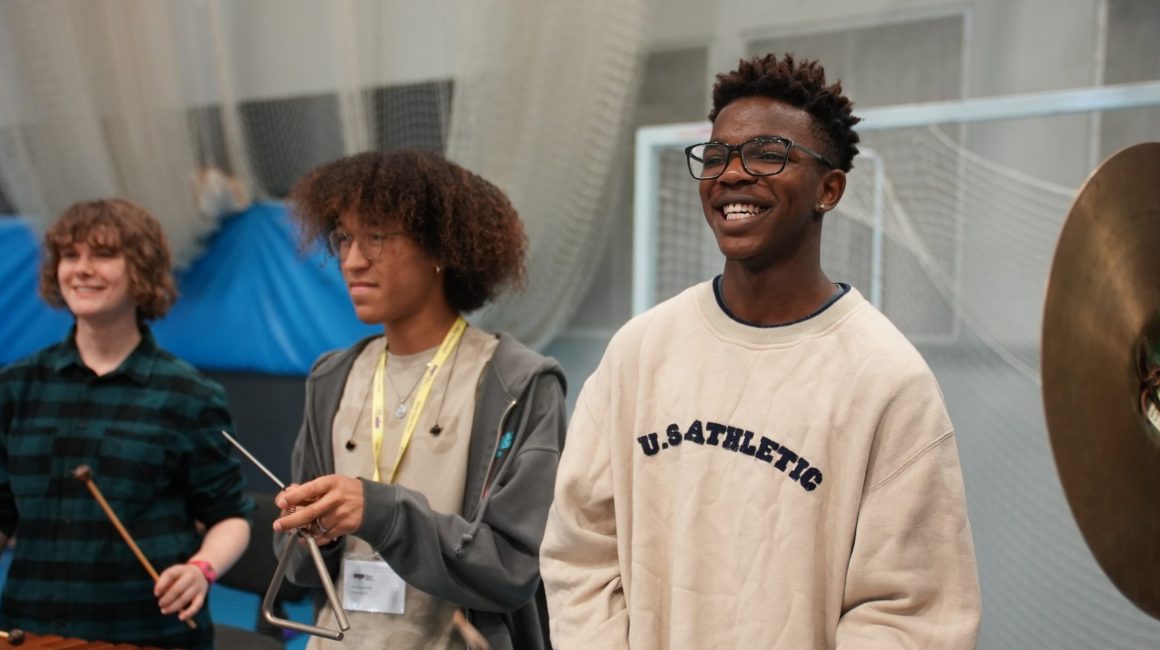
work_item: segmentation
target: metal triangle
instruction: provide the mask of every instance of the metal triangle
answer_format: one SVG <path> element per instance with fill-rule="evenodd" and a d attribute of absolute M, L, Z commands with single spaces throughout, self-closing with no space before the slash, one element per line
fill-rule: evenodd
<path fill-rule="evenodd" d="M 344 632 L 350 629 L 350 625 L 341 603 L 338 598 L 333 584 L 317 543 L 312 535 L 301 528 L 292 533 L 302 538 L 306 543 L 330 606 L 335 615 L 338 628 L 337 631 L 280 618 L 274 614 L 274 605 L 289 566 L 290 557 L 295 550 L 295 542 L 291 539 L 283 549 L 269 587 L 262 602 L 261 615 L 267 623 L 281 628 L 293 630 L 341 642 L 344 636 Z"/>

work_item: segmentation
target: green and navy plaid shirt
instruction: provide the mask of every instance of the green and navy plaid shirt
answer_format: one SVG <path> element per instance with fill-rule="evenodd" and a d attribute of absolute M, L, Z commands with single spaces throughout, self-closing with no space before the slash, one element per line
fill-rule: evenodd
<path fill-rule="evenodd" d="M 0 606 L 0 627 L 86 639 L 168 647 L 200 648 L 213 646 L 208 603 L 195 618 L 199 629 L 192 630 L 174 615 L 162 616 L 153 593 L 153 582 L 84 484 L 72 477 L 77 466 L 88 465 L 98 488 L 157 572 L 185 561 L 201 547 L 195 520 L 209 527 L 226 518 L 245 516 L 254 505 L 244 496 L 241 470 L 220 430 L 233 431 L 222 388 L 157 346 L 148 328 L 142 327 L 143 341 L 116 370 L 100 378 L 83 364 L 71 333 L 63 342 L 0 371 L 0 532 L 17 539 Z"/>

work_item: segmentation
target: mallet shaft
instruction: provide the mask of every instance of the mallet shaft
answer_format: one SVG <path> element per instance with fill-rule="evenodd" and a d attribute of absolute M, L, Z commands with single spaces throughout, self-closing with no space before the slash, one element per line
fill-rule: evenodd
<path fill-rule="evenodd" d="M 150 562 L 135 542 L 92 479 L 91 469 L 86 465 L 81 465 L 74 470 L 74 477 L 82 481 L 138 560 L 156 583 L 159 579 L 159 575 Z M 186 622 L 191 629 L 197 629 L 196 623 L 191 619 L 187 619 Z"/>

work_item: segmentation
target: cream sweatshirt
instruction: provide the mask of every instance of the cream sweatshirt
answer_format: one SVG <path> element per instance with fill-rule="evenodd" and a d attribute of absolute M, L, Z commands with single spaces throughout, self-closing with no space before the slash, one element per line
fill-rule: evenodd
<path fill-rule="evenodd" d="M 819 314 L 797 324 L 767 328 L 747 326 L 726 315 L 707 281 L 633 319 L 618 332 L 578 398 L 560 465 L 541 558 L 555 648 L 793 648 L 973 648 L 980 620 L 980 594 L 957 449 L 939 387 L 921 356 L 896 328 L 853 289 Z"/>

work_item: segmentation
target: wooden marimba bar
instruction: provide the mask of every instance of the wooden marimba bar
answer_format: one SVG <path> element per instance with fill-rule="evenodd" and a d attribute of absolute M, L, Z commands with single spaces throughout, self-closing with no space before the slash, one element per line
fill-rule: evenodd
<path fill-rule="evenodd" d="M 30 633 L 25 633 L 22 642 L 15 644 L 8 638 L 0 638 L 0 650 L 6 650 L 10 648 L 17 648 L 23 650 L 157 650 L 152 648 L 122 643 L 97 642 L 78 639 L 66 638 L 54 635 L 42 635 Z"/>

